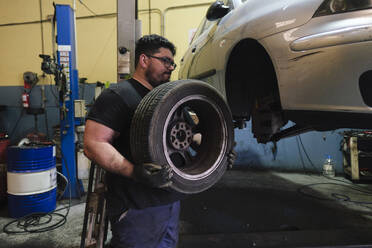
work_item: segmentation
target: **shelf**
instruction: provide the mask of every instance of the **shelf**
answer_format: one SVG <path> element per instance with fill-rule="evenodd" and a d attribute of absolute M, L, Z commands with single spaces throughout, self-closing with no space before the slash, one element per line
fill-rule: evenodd
<path fill-rule="evenodd" d="M 363 139 L 363 145 L 364 151 L 361 151 L 357 148 L 361 138 L 356 136 L 351 136 L 344 137 L 343 148 L 342 146 L 343 152 L 343 165 L 345 174 L 349 175 L 353 181 L 362 180 L 372 180 L 372 151 L 366 151 L 365 147 L 372 147 L 372 139 L 369 139 L 367 142 L 365 136 Z"/>

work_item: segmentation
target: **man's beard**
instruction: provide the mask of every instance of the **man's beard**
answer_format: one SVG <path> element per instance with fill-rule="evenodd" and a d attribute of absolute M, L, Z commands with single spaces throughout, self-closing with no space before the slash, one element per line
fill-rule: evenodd
<path fill-rule="evenodd" d="M 170 77 L 167 79 L 163 79 L 165 80 L 158 79 L 153 76 L 154 73 L 151 66 L 145 73 L 145 76 L 147 80 L 154 88 L 164 83 L 169 82 Z M 166 75 L 166 72 L 162 72 L 165 73 Z"/>

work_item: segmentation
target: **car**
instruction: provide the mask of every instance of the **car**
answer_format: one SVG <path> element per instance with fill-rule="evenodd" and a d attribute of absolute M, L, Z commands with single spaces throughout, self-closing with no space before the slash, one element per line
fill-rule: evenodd
<path fill-rule="evenodd" d="M 312 130 L 332 130 L 340 128 L 372 129 L 372 1 L 368 0 L 226 0 L 215 2 L 211 5 L 196 32 L 187 51 L 181 60 L 179 79 L 198 79 L 210 84 L 222 94 L 231 109 L 235 126 L 243 128 L 247 121 L 252 120 L 252 131 L 258 142 L 265 143 Z"/>

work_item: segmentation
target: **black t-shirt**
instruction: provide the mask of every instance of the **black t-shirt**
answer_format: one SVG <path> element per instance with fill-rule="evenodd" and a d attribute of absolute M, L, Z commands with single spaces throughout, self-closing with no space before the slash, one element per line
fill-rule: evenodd
<path fill-rule="evenodd" d="M 150 91 L 137 81 L 133 79 L 121 82 L 103 91 L 96 100 L 89 113 L 87 119 L 95 121 L 116 131 L 121 134 L 113 140 L 113 146 L 129 161 L 133 162 L 130 150 L 130 127 L 134 112 L 140 101 L 140 100 Z M 170 189 L 164 189 L 152 188 L 146 185 L 136 182 L 133 180 L 110 172 L 106 172 L 106 183 L 108 190 L 106 196 L 108 203 L 109 214 L 116 215 L 129 208 L 143 208 L 168 204 L 183 198 L 184 195 Z M 138 99 L 128 96 L 131 92 L 121 90 L 124 84 L 130 84 L 139 95 Z M 131 99 L 131 104 L 128 104 L 128 99 Z"/>

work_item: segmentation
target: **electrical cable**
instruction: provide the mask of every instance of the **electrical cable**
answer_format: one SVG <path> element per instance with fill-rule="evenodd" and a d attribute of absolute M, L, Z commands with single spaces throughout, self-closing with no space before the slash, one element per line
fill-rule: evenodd
<path fill-rule="evenodd" d="M 71 177 L 69 169 L 67 160 L 66 160 L 64 155 L 60 146 L 56 145 L 56 146 L 60 151 L 62 159 L 65 163 L 65 167 L 69 180 L 67 181 L 71 182 Z M 72 195 L 71 186 L 70 184 L 69 191 L 69 208 L 71 205 L 71 201 Z M 67 184 L 66 187 L 68 186 Z"/>
<path fill-rule="evenodd" d="M 67 160 L 65 158 L 61 148 L 59 147 L 61 146 L 56 145 L 56 147 L 58 147 L 60 151 L 62 159 L 65 161 L 65 166 L 69 179 L 70 183 L 71 182 L 71 178 L 68 166 Z M 77 187 L 77 190 L 79 191 L 79 195 L 81 198 L 82 194 L 80 187 Z M 69 188 L 70 200 L 71 198 L 72 193 L 71 190 L 71 184 Z M 78 186 L 79 184 L 79 182 L 77 176 L 76 178 L 76 182 L 75 182 Z"/>
<path fill-rule="evenodd" d="M 151 11 L 149 11 L 149 36 L 151 33 Z M 151 0 L 148 0 L 148 9 L 151 10 Z"/>
<path fill-rule="evenodd" d="M 52 21 L 50 19 L 46 19 L 46 20 L 39 21 L 41 20 L 33 21 L 24 22 L 14 23 L 6 23 L 0 24 L 0 27 L 12 26 L 21 25 L 33 24 L 37 24 L 41 22 L 48 22 Z M 86 16 L 82 16 L 75 18 L 78 20 L 82 19 L 99 18 L 113 17 L 117 17 L 117 13 L 108 13 L 106 14 L 99 14 Z"/>
<path fill-rule="evenodd" d="M 18 126 L 19 122 L 23 116 L 25 112 L 25 108 L 22 108 L 20 115 L 17 120 L 15 125 L 12 130 L 10 134 L 11 139 L 12 138 Z"/>
<path fill-rule="evenodd" d="M 45 123 L 46 129 L 47 137 L 48 141 L 50 139 L 49 132 L 48 117 L 47 113 L 47 109 L 45 107 L 44 111 L 45 117 L 44 115 L 45 119 Z"/>
<path fill-rule="evenodd" d="M 348 195 L 332 192 L 331 194 L 332 198 L 327 198 L 314 195 L 315 194 L 307 193 L 306 190 L 307 188 L 311 188 L 315 186 L 324 185 L 334 185 L 343 187 L 360 192 L 363 195 L 371 196 L 372 195 L 372 191 L 363 188 L 352 184 L 348 182 L 338 179 L 323 175 L 319 172 L 311 160 L 305 148 L 301 139 L 300 135 L 298 135 L 299 140 L 301 144 L 303 150 L 309 162 L 318 173 L 324 177 L 330 180 L 332 180 L 338 182 L 338 183 L 329 182 L 325 183 L 316 183 L 312 184 L 304 185 L 298 188 L 297 191 L 304 196 L 326 201 L 339 201 L 352 203 L 356 204 L 361 205 L 369 209 L 372 209 L 371 207 L 365 206 L 363 205 L 372 205 L 372 202 L 366 201 L 358 201 L 352 200 Z"/>
<path fill-rule="evenodd" d="M 307 156 L 307 158 L 309 162 L 313 167 L 316 171 L 317 172 L 324 177 L 330 180 L 331 180 L 347 184 L 352 186 L 353 187 L 363 191 L 363 190 L 367 192 L 372 194 L 372 191 L 366 190 L 361 187 L 355 185 L 348 182 L 346 182 L 342 180 L 327 176 L 323 175 L 315 166 L 311 160 L 302 142 L 300 135 L 298 135 L 300 141 L 302 146 L 302 148 L 304 152 Z"/>
<path fill-rule="evenodd" d="M 305 148 L 300 135 L 298 135 L 299 140 L 303 150 L 308 160 L 311 165 L 315 170 L 317 172 L 320 174 L 321 174 L 319 169 L 316 168 L 316 167 L 311 160 Z"/>
<path fill-rule="evenodd" d="M 50 20 L 41 20 L 43 21 L 38 20 L 36 21 L 21 22 L 17 23 L 8 23 L 0 24 L 0 27 L 10 26 L 21 25 L 33 24 L 37 24 L 41 22 L 47 22 Z"/>
<path fill-rule="evenodd" d="M 53 89 L 53 83 L 52 85 L 53 80 L 50 74 L 49 76 L 50 80 L 50 84 L 48 85 L 50 85 L 49 89 L 50 87 L 50 92 L 51 92 L 55 99 L 55 103 L 56 107 L 60 108 L 59 107 L 59 101 L 58 97 L 55 93 Z"/>
<path fill-rule="evenodd" d="M 81 4 L 90 12 L 95 16 L 97 16 L 97 14 L 89 8 L 86 4 L 81 1 L 83 0 L 79 0 L 80 4 Z"/>
<path fill-rule="evenodd" d="M 44 110 L 44 116 L 46 132 L 46 136 L 48 141 L 50 140 L 49 129 L 48 113 L 47 112 L 46 105 L 47 101 L 45 93 L 45 86 L 43 85 L 41 86 L 41 90 L 42 100 L 41 98 L 42 103 L 42 107 Z"/>
<path fill-rule="evenodd" d="M 44 32 L 42 18 L 43 13 L 42 10 L 42 4 L 41 0 L 39 0 L 39 4 L 40 20 L 41 36 L 42 53 L 43 55 L 44 53 Z"/>
<path fill-rule="evenodd" d="M 57 198 L 57 201 L 61 199 L 65 192 L 67 188 L 68 183 L 68 179 L 61 173 L 57 171 L 57 174 L 62 177 L 65 181 L 66 183 L 66 187 L 65 185 L 64 189 L 60 195 L 60 196 L 61 197 Z"/>
<path fill-rule="evenodd" d="M 36 233 L 40 233 L 53 230 L 64 225 L 67 221 L 67 217 L 69 213 L 71 205 L 71 187 L 69 187 L 69 200 L 68 205 L 47 213 L 38 213 L 38 212 L 30 214 L 14 220 L 6 224 L 3 228 L 3 232 L 9 234 L 13 234 Z M 57 222 L 51 225 L 44 227 L 40 227 L 51 223 L 54 215 L 60 218 Z M 17 231 L 9 230 L 8 227 L 17 222 L 16 228 L 17 227 L 22 231 Z M 65 161 L 68 178 L 71 178 L 67 164 L 67 162 L 64 157 L 62 150 L 60 150 L 63 160 Z M 65 189 L 63 190 L 63 194 L 69 185 L 69 180 L 65 176 L 61 177 L 66 181 Z M 66 213 L 64 215 L 56 212 L 67 209 Z M 62 174 L 57 172 L 57 174 L 61 176 Z M 55 146 L 60 149 L 57 145 Z"/>
<path fill-rule="evenodd" d="M 331 197 L 322 197 L 318 196 L 313 193 L 307 192 L 306 189 L 321 185 L 333 185 L 345 187 L 363 193 L 360 195 L 364 195 L 371 196 L 372 192 L 364 190 L 361 190 L 355 187 L 351 187 L 347 182 L 342 182 L 348 185 L 343 185 L 339 183 L 331 183 L 327 182 L 329 183 L 317 183 L 313 184 L 305 185 L 297 189 L 298 192 L 306 197 L 308 197 L 323 201 L 334 201 L 348 203 L 359 205 L 370 210 L 372 210 L 372 206 L 368 205 L 372 205 L 372 201 L 362 201 L 352 200 L 350 196 L 343 194 L 332 192 L 330 194 Z M 315 189 L 312 190 L 315 191 Z"/>
<path fill-rule="evenodd" d="M 298 136 L 296 136 L 296 142 L 298 150 L 298 151 L 300 158 L 303 170 L 307 175 L 307 171 L 304 160 L 303 161 L 303 156 L 301 150 L 298 138 Z"/>

